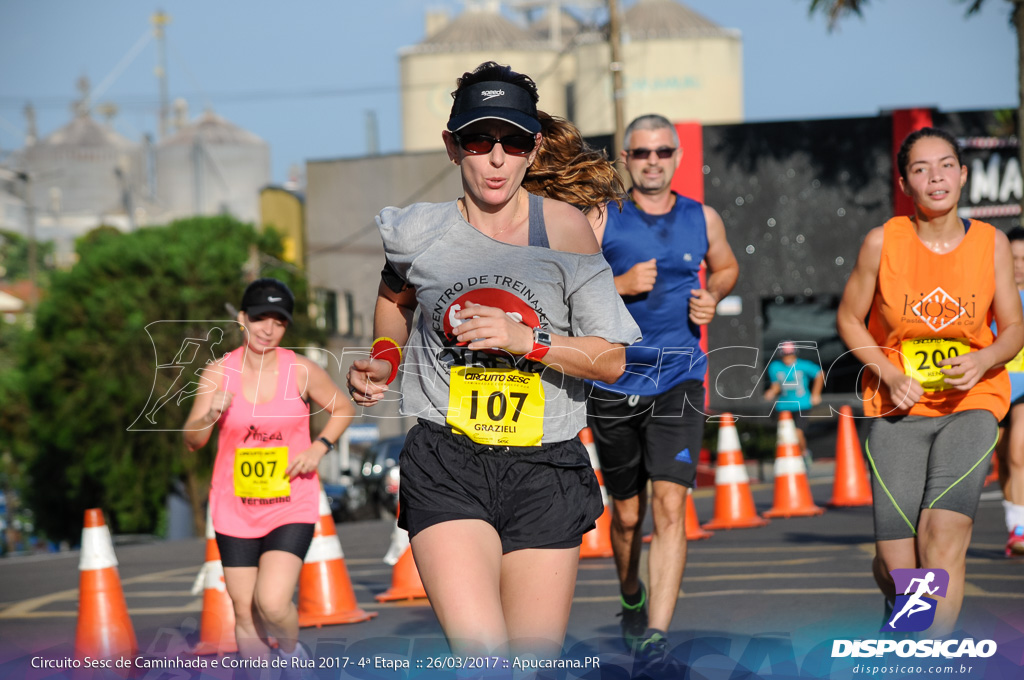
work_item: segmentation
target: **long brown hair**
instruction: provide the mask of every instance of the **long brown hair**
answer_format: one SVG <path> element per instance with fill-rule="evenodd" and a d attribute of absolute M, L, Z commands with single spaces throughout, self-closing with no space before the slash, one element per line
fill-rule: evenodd
<path fill-rule="evenodd" d="M 538 110 L 538 117 L 542 126 L 543 142 L 521 185 L 529 192 L 572 204 L 584 212 L 596 207 L 601 208 L 613 200 L 621 209 L 625 188 L 619 176 L 603 150 L 598 150 L 587 145 L 578 129 L 568 120 Z"/>

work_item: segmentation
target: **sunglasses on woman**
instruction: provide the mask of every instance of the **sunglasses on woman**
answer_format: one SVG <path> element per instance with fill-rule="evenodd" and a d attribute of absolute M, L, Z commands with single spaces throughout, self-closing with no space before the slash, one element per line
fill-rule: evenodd
<path fill-rule="evenodd" d="M 632 159 L 637 160 L 644 160 L 648 159 L 651 153 L 655 153 L 659 159 L 668 159 L 674 154 L 676 150 L 675 148 L 662 147 L 656 149 L 638 148 L 626 150 L 627 152 Z"/>
<path fill-rule="evenodd" d="M 462 149 L 471 154 L 489 154 L 495 144 L 501 144 L 505 154 L 520 156 L 527 155 L 533 151 L 536 145 L 536 140 L 534 135 L 519 134 L 507 135 L 500 139 L 488 134 L 478 133 L 477 134 L 453 135 L 456 141 Z"/>

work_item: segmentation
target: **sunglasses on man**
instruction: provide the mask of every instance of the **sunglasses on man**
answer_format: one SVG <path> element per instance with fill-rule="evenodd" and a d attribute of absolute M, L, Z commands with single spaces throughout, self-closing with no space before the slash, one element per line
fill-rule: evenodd
<path fill-rule="evenodd" d="M 659 159 L 669 159 L 675 152 L 677 148 L 662 147 L 656 149 L 640 148 L 628 149 L 627 154 L 634 160 L 645 160 L 649 158 L 651 153 L 655 153 Z"/>
<path fill-rule="evenodd" d="M 495 144 L 501 144 L 505 153 L 510 155 L 521 156 L 527 155 L 533 151 L 536 145 L 536 139 L 534 135 L 520 134 L 507 135 L 501 138 L 497 138 L 491 135 L 482 133 L 470 134 L 455 134 L 453 136 L 457 144 L 468 153 L 476 155 L 490 153 Z"/>

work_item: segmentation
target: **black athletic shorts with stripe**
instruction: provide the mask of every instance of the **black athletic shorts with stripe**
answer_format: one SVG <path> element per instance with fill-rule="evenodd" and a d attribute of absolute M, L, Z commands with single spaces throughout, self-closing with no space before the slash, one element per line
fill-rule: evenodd
<path fill-rule="evenodd" d="M 644 489 L 648 479 L 671 481 L 693 489 L 704 430 L 705 416 L 701 411 L 704 403 L 705 391 L 702 382 L 689 379 L 660 394 L 652 396 L 626 395 L 593 387 L 587 401 L 588 423 L 593 433 L 606 491 L 613 499 L 622 500 L 634 497 Z"/>

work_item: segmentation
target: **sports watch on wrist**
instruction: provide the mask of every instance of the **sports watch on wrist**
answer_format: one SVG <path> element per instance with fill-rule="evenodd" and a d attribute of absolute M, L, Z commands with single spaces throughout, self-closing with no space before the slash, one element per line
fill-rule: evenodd
<path fill-rule="evenodd" d="M 335 449 L 335 445 L 331 442 L 325 437 L 321 436 L 316 440 L 322 443 L 327 447 L 327 454 Z"/>
<path fill-rule="evenodd" d="M 526 356 L 529 360 L 540 361 L 546 354 L 551 346 L 551 338 L 550 333 L 538 326 L 533 329 L 533 348 Z"/>

